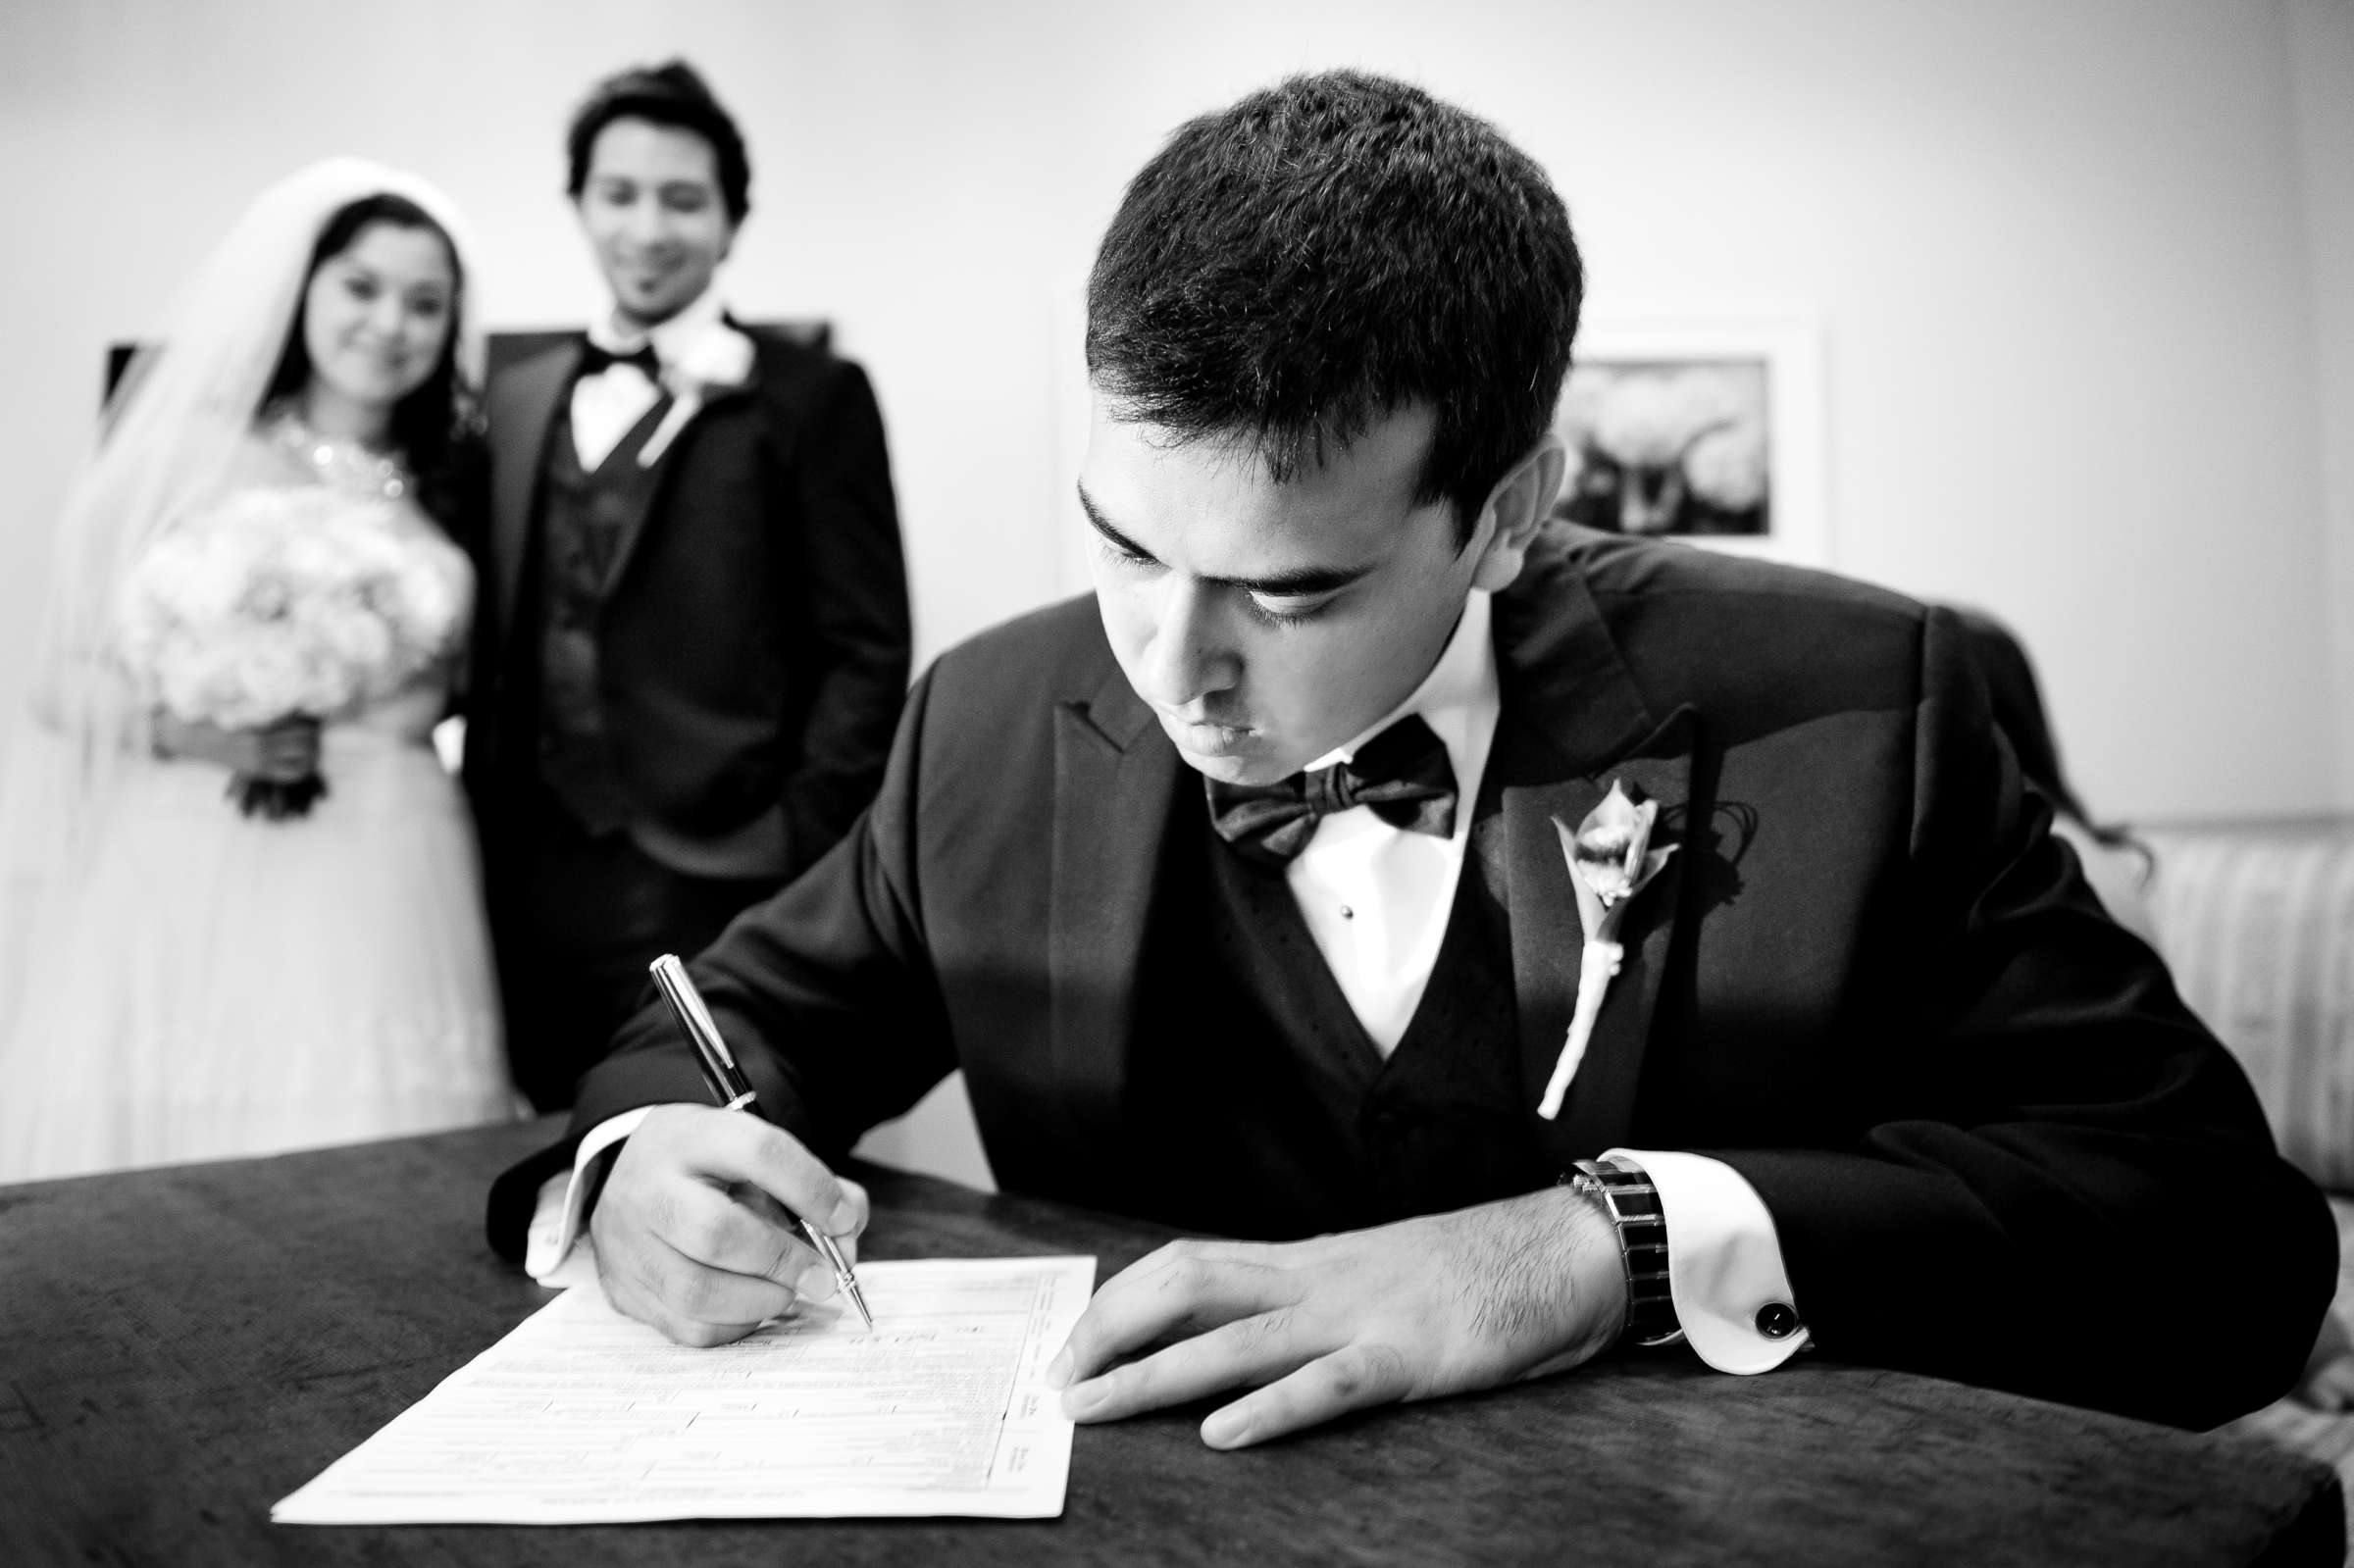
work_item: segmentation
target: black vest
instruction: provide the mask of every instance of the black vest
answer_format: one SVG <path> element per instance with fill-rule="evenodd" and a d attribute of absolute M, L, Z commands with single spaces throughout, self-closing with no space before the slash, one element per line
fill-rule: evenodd
<path fill-rule="evenodd" d="M 592 472 L 582 468 L 573 434 L 568 396 L 550 427 L 538 490 L 537 593 L 537 770 L 549 792 L 582 827 L 597 836 L 620 831 L 632 815 L 628 791 L 613 763 L 604 726 L 596 622 L 625 531 L 649 506 L 656 471 L 638 462 L 638 455 L 673 401 L 666 395 L 656 402 Z"/>
<path fill-rule="evenodd" d="M 1385 1060 L 1362 1028 L 1311 936 L 1281 871 L 1249 863 L 1217 838 L 1198 805 L 1200 829 L 1172 847 L 1146 963 L 1124 1120 L 1137 1137 L 1129 1170 L 1132 1211 L 1181 1227 L 1254 1239 L 1290 1239 L 1471 1205 L 1550 1184 L 1522 1086 L 1506 908 L 1486 878 L 1476 836 L 1503 830 L 1494 800 L 1483 801 L 1432 977 L 1403 1037 Z"/>

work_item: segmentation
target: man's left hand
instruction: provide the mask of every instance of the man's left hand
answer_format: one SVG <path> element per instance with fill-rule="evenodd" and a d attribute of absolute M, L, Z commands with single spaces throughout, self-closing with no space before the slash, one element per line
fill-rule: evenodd
<path fill-rule="evenodd" d="M 1223 1449 L 1254 1444 L 1370 1406 L 1479 1390 L 1578 1365 L 1612 1343 L 1625 1316 L 1625 1279 L 1612 1225 L 1592 1200 L 1564 1188 L 1467 1209 L 1288 1244 L 1182 1240 L 1162 1247 L 1112 1279 L 1096 1294 L 1047 1374 L 1075 1421 L 1104 1422 L 1247 1386 L 1255 1391 L 1210 1413 L 1201 1428 L 1204 1442 Z"/>

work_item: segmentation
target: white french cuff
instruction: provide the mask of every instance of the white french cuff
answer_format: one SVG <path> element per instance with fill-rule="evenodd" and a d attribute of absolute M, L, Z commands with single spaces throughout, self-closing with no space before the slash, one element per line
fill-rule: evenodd
<path fill-rule="evenodd" d="M 1769 1211 L 1748 1181 L 1723 1162 L 1692 1153 L 1612 1148 L 1605 1154 L 1641 1167 L 1657 1190 L 1667 1228 L 1671 1297 L 1685 1340 L 1706 1364 L 1722 1372 L 1749 1375 L 1773 1370 L 1812 1341 L 1800 1316 Z"/>
<path fill-rule="evenodd" d="M 606 1119 L 582 1138 L 571 1171 L 550 1176 L 540 1187 L 528 1234 L 524 1269 L 537 1283 L 556 1288 L 594 1280 L 593 1256 L 588 1247 L 575 1247 L 584 1235 L 589 1200 L 597 1187 L 597 1163 L 635 1131 L 654 1106 L 645 1106 Z"/>

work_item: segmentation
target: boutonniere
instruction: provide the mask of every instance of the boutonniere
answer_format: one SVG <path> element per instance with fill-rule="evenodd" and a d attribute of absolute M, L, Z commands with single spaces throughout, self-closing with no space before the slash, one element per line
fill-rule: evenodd
<path fill-rule="evenodd" d="M 1629 902 L 1663 869 L 1675 846 L 1649 847 L 1659 806 L 1654 800 L 1635 805 L 1614 780 L 1605 799 L 1573 830 L 1558 816 L 1553 819 L 1570 874 L 1584 937 L 1575 1008 L 1561 1049 L 1537 1110 L 1547 1120 L 1557 1119 L 1567 1088 L 1587 1047 L 1610 982 L 1620 970 L 1624 949 L 1617 936 Z"/>
<path fill-rule="evenodd" d="M 641 467 L 651 467 L 714 390 L 739 386 L 750 377 L 755 353 L 750 337 L 724 323 L 719 323 L 697 337 L 676 361 L 663 367 L 662 379 L 675 398 L 671 408 L 640 450 L 639 461 Z"/>

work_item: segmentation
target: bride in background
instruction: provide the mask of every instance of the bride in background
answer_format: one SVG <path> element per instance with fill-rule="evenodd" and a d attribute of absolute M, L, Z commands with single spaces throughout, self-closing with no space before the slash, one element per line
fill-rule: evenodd
<path fill-rule="evenodd" d="M 512 1115 L 470 817 L 432 746 L 472 621 L 472 570 L 450 536 L 476 347 L 461 331 L 466 277 L 456 223 L 437 193 L 411 177 L 351 159 L 305 169 L 263 194 L 186 286 L 155 342 L 134 359 L 61 519 L 34 684 L 35 726 L 20 726 L 7 757 L 6 924 L 0 926 L 0 1181 L 287 1149 L 484 1122 Z"/>

